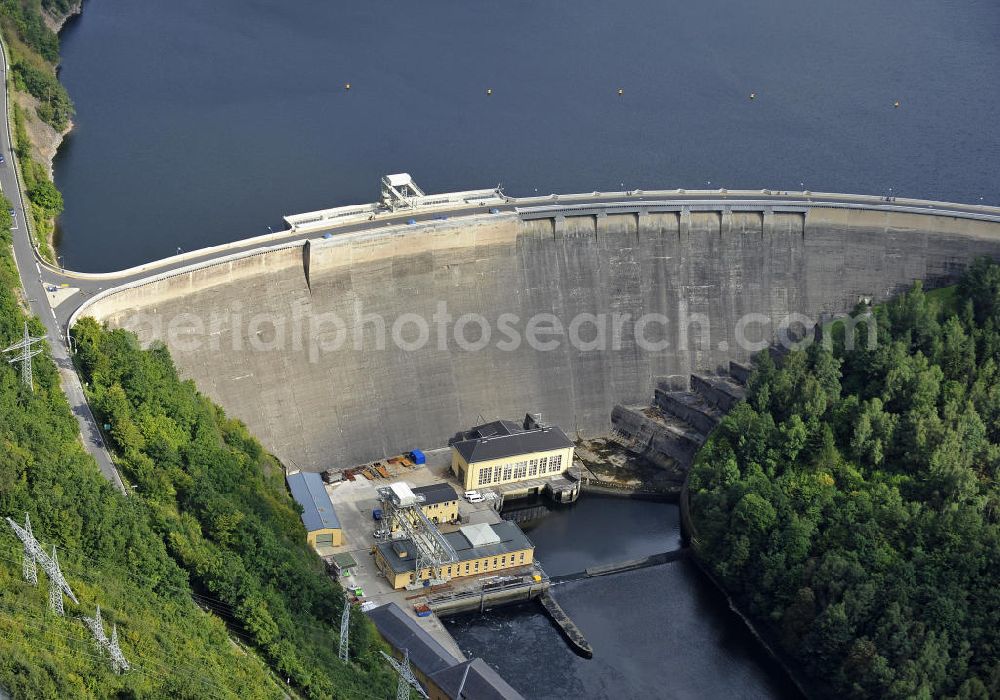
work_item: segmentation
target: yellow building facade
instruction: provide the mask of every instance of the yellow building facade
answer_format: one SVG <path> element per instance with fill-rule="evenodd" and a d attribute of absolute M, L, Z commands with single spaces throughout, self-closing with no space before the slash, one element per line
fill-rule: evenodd
<path fill-rule="evenodd" d="M 495 485 L 500 485 L 557 475 L 567 470 L 572 463 L 574 451 L 572 446 L 563 449 L 529 453 L 508 457 L 469 463 L 460 453 L 453 449 L 452 456 L 452 471 L 468 491 Z"/>
<path fill-rule="evenodd" d="M 528 565 L 533 562 L 534 546 L 515 523 L 505 521 L 491 525 L 468 526 L 445 536 L 458 555 L 458 561 L 444 565 L 440 573 L 442 578 L 447 579 L 491 573 Z M 381 543 L 375 547 L 374 558 L 376 566 L 396 590 L 436 577 L 429 567 L 417 572 L 415 568 L 416 552 L 415 546 L 408 538 Z M 481 533 L 489 530 L 484 539 Z M 475 544 L 484 540 L 486 544 Z"/>
<path fill-rule="evenodd" d="M 421 509 L 431 522 L 439 524 L 457 522 L 459 518 L 459 499 L 454 489 L 448 484 L 442 483 L 412 488 L 413 493 L 424 498 Z"/>
<path fill-rule="evenodd" d="M 567 471 L 573 463 L 574 445 L 562 430 L 556 427 L 541 427 L 530 424 L 526 416 L 525 428 L 510 421 L 498 421 L 478 426 L 458 435 L 451 441 L 452 455 L 452 471 L 467 491 L 536 479 L 555 477 Z"/>

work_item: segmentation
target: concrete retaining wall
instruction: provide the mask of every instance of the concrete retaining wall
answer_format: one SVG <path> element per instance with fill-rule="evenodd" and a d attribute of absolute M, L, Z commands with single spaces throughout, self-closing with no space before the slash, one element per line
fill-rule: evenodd
<path fill-rule="evenodd" d="M 179 371 L 251 428 L 277 456 L 305 470 L 353 464 L 415 448 L 440 446 L 457 430 L 480 421 L 538 413 L 573 436 L 605 433 L 615 404 L 648 405 L 658 378 L 727 369 L 729 360 L 748 361 L 752 353 L 735 342 L 735 324 L 744 314 L 759 313 L 777 320 L 792 312 L 810 315 L 849 311 L 861 296 L 884 300 L 920 278 L 934 285 L 952 281 L 976 254 L 1000 255 L 1000 224 L 952 217 L 818 207 L 805 214 L 701 211 L 573 216 L 522 221 L 513 215 L 498 215 L 349 234 L 205 268 L 112 295 L 96 303 L 88 313 L 120 326 L 139 310 L 162 325 L 186 312 L 215 323 L 202 346 L 191 348 L 190 335 L 170 344 Z M 554 313 L 567 325 L 577 314 L 660 314 L 670 319 L 666 327 L 654 323 L 646 330 L 650 341 L 667 340 L 669 348 L 642 350 L 628 326 L 618 346 L 589 351 L 571 348 L 563 335 L 558 349 L 539 351 L 522 342 L 515 350 L 498 349 L 500 316 L 514 313 L 522 340 L 527 319 L 540 312 Z M 477 313 L 489 322 L 494 333 L 486 349 L 469 353 L 450 339 L 439 347 L 433 317 L 442 301 L 452 319 Z M 389 336 L 393 322 L 414 313 L 430 322 L 430 341 L 419 351 L 396 349 Z M 336 328 L 321 325 L 314 344 L 305 333 L 295 342 L 295 324 L 332 314 L 343 320 L 346 342 L 337 350 L 316 353 L 317 345 L 336 342 Z M 375 349 L 375 314 L 387 323 L 387 349 Z M 138 330 L 146 343 L 154 338 L 152 323 Z M 415 340 L 415 328 L 403 326 L 403 339 Z M 711 329 L 706 341 L 698 324 L 706 319 Z M 595 337 L 590 325 L 580 329 L 584 340 Z M 476 324 L 466 330 L 468 340 L 478 340 Z M 365 341 L 359 350 L 352 345 L 355 334 Z"/>

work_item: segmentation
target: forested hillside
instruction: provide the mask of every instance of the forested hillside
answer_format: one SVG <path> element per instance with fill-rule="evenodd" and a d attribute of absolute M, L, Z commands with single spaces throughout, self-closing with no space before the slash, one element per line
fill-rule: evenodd
<path fill-rule="evenodd" d="M 766 352 L 759 356 L 746 398 L 723 421 L 698 456 L 690 478 L 696 550 L 763 631 L 829 697 L 972 698 L 1000 697 L 1000 362 L 1000 266 L 978 260 L 956 289 L 925 294 L 919 284 L 900 298 L 874 310 L 869 322 L 877 325 L 877 346 L 869 350 L 862 325 L 855 350 L 844 350 L 843 327 L 835 327 L 832 352 L 818 344 L 786 356 L 777 365 Z"/>
<path fill-rule="evenodd" d="M 92 381 L 114 380 L 102 394 L 115 425 L 113 436 L 136 440 L 123 449 L 130 477 L 139 482 L 138 497 L 125 498 L 110 487 L 78 442 L 78 426 L 59 387 L 56 369 L 45 353 L 34 360 L 35 392 L 23 388 L 16 367 L 0 361 L 0 514 L 22 521 L 29 512 L 35 534 L 47 548 L 56 545 L 62 569 L 81 605 L 67 601 L 65 618 L 48 612 L 48 582 L 41 571 L 37 588 L 22 580 L 22 547 L 6 523 L 0 524 L 0 686 L 17 698 L 280 698 L 292 688 L 309 697 L 391 697 L 395 685 L 382 666 L 375 667 L 373 632 L 363 616 L 355 616 L 351 650 L 357 665 L 346 666 L 336 659 L 336 641 L 342 595 L 339 588 L 320 573 L 318 562 L 305 545 L 305 534 L 272 462 L 240 426 L 227 420 L 188 385 L 177 383 L 165 354 L 138 352 L 126 337 L 85 327 L 81 336 Z M 10 253 L 8 203 L 0 197 L 0 348 L 19 340 L 25 318 L 14 295 L 19 283 Z M 122 647 L 134 670 L 118 677 L 77 617 L 93 614 L 98 604 L 108 625 L 117 624 Z M 116 369 L 110 373 L 93 353 L 96 343 L 102 343 Z M 31 320 L 32 334 L 42 335 L 42 325 Z M 132 410 L 129 396 L 145 396 Z M 270 672 L 258 653 L 272 663 Z"/>
<path fill-rule="evenodd" d="M 59 135 L 69 127 L 74 111 L 69 95 L 56 76 L 59 59 L 59 38 L 46 24 L 44 12 L 53 20 L 59 21 L 75 8 L 72 0 L 0 0 L 0 27 L 9 62 L 10 74 L 4 76 L 9 89 L 30 95 L 31 107 L 24 107 L 14 100 L 9 100 L 14 146 L 32 213 L 33 233 L 42 255 L 54 263 L 51 241 L 55 219 L 63 210 L 62 196 L 50 179 L 47 167 L 34 156 L 44 146 L 37 141 L 47 140 L 40 134 L 46 130 L 29 129 L 29 125 L 40 122 L 49 126 L 50 138 L 59 139 Z M 32 132 L 36 142 L 32 142 Z"/>

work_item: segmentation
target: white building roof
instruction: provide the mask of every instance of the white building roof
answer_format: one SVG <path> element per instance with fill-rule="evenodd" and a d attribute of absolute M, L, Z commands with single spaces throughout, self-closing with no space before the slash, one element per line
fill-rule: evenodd
<path fill-rule="evenodd" d="M 390 487 L 398 500 L 400 506 L 408 506 L 417 503 L 418 499 L 408 485 L 402 482 L 398 482 L 390 485 Z"/>
<path fill-rule="evenodd" d="M 486 523 L 481 523 L 462 526 L 460 531 L 473 547 L 478 547 L 500 543 L 501 539 L 490 525 Z"/>
<path fill-rule="evenodd" d="M 412 178 L 410 174 L 406 173 L 399 173 L 397 174 L 391 174 L 386 176 L 390 185 L 394 187 L 398 187 L 412 184 Z"/>

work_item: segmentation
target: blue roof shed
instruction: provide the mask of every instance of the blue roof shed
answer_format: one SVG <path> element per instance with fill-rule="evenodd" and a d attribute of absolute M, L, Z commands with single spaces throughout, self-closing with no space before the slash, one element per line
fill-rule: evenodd
<path fill-rule="evenodd" d="M 340 529 L 341 526 L 333 505 L 324 487 L 321 476 L 317 473 L 303 472 L 297 472 L 286 475 L 286 480 L 293 497 L 303 508 L 303 512 L 301 516 L 304 526 L 308 532 L 325 529 Z"/>

